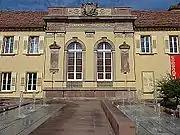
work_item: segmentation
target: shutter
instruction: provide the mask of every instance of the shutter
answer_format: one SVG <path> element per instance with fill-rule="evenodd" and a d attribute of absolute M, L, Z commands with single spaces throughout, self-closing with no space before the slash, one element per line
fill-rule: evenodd
<path fill-rule="evenodd" d="M 21 73 L 20 76 L 20 91 L 25 91 L 26 89 L 26 73 Z"/>
<path fill-rule="evenodd" d="M 2 84 L 2 72 L 0 72 L 0 90 L 1 92 Z"/>
<path fill-rule="evenodd" d="M 2 53 L 3 45 L 3 36 L 0 36 L 0 55 Z"/>
<path fill-rule="evenodd" d="M 157 37 L 156 36 L 152 36 L 152 53 L 157 53 Z"/>
<path fill-rule="evenodd" d="M 17 79 L 17 73 L 13 72 L 12 71 L 11 82 L 11 89 L 12 91 L 16 91 L 16 87 Z"/>
<path fill-rule="evenodd" d="M 23 41 L 23 54 L 27 54 L 28 52 L 28 36 L 24 36 Z"/>
<path fill-rule="evenodd" d="M 141 46 L 140 39 L 140 35 L 135 35 L 135 39 L 136 47 L 136 53 L 140 53 L 141 51 Z"/>
<path fill-rule="evenodd" d="M 43 54 L 44 50 L 44 36 L 40 36 L 39 39 L 39 53 L 42 54 Z"/>
<path fill-rule="evenodd" d="M 38 72 L 37 75 L 37 91 L 41 91 L 42 81 L 42 72 Z"/>
<path fill-rule="evenodd" d="M 18 54 L 19 42 L 19 36 L 15 36 L 14 39 L 14 43 L 13 50 L 14 54 Z"/>
<path fill-rule="evenodd" d="M 169 53 L 170 52 L 169 43 L 169 36 L 164 36 L 164 49 L 165 53 Z"/>

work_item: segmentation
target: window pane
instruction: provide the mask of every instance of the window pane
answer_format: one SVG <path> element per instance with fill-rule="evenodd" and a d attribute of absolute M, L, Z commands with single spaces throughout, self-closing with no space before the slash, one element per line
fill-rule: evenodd
<path fill-rule="evenodd" d="M 74 72 L 74 66 L 68 66 L 68 72 Z"/>
<path fill-rule="evenodd" d="M 77 59 L 76 61 L 76 65 L 82 65 L 82 59 Z"/>
<path fill-rule="evenodd" d="M 74 53 L 72 52 L 68 52 L 68 58 L 74 58 Z"/>
<path fill-rule="evenodd" d="M 8 73 L 8 85 L 11 85 L 11 73 Z"/>
<path fill-rule="evenodd" d="M 68 65 L 74 65 L 74 59 L 68 59 Z"/>
<path fill-rule="evenodd" d="M 97 61 L 97 65 L 103 65 L 103 59 L 98 59 Z"/>
<path fill-rule="evenodd" d="M 103 72 L 103 66 L 98 66 L 97 68 L 97 72 Z"/>
<path fill-rule="evenodd" d="M 14 41 L 14 37 L 5 37 L 4 40 L 4 51 L 2 52 L 7 53 L 13 53 L 13 47 Z"/>
<path fill-rule="evenodd" d="M 68 73 L 68 79 L 74 79 L 74 73 Z"/>
<path fill-rule="evenodd" d="M 105 49 L 111 49 L 111 47 L 109 43 L 105 43 Z"/>
<path fill-rule="evenodd" d="M 76 79 L 82 79 L 82 74 L 80 73 L 76 73 Z"/>
<path fill-rule="evenodd" d="M 106 79 L 111 79 L 111 73 L 106 73 Z"/>
<path fill-rule="evenodd" d="M 3 83 L 2 90 L 6 90 L 6 86 L 5 83 Z"/>
<path fill-rule="evenodd" d="M 98 52 L 97 54 L 97 58 L 103 58 L 103 53 L 102 52 Z"/>
<path fill-rule="evenodd" d="M 68 45 L 68 50 L 71 49 L 73 50 L 75 47 L 74 48 L 74 43 L 72 43 Z"/>
<path fill-rule="evenodd" d="M 7 90 L 11 90 L 11 85 L 7 85 Z"/>
<path fill-rule="evenodd" d="M 36 84 L 34 84 L 32 90 L 36 90 Z"/>
<path fill-rule="evenodd" d="M 143 44 L 145 44 L 144 40 L 144 36 L 141 36 L 141 51 L 144 52 L 145 52 L 145 45 Z"/>
<path fill-rule="evenodd" d="M 98 79 L 103 79 L 103 73 L 98 73 Z"/>
<path fill-rule="evenodd" d="M 103 49 L 103 44 L 102 43 L 98 45 L 97 49 Z"/>
<path fill-rule="evenodd" d="M 105 58 L 111 58 L 111 53 L 105 53 Z"/>
<path fill-rule="evenodd" d="M 150 47 L 150 43 L 149 39 L 150 39 L 148 35 L 146 38 L 145 36 L 146 40 L 146 52 L 150 52 L 150 48 L 149 45 Z"/>
<path fill-rule="evenodd" d="M 33 80 L 33 84 L 36 84 L 37 79 L 35 77 Z"/>
<path fill-rule="evenodd" d="M 31 36 L 29 40 L 29 53 L 38 53 L 39 49 L 39 37 L 37 37 Z"/>
<path fill-rule="evenodd" d="M 81 45 L 78 43 L 76 43 L 76 49 L 81 49 Z"/>
<path fill-rule="evenodd" d="M 31 85 L 29 83 L 28 88 L 28 90 L 31 90 Z"/>
<path fill-rule="evenodd" d="M 111 65 L 111 59 L 106 59 L 105 61 L 105 65 Z"/>
<path fill-rule="evenodd" d="M 82 72 L 82 66 L 76 66 L 76 72 Z"/>
<path fill-rule="evenodd" d="M 105 69 L 106 72 L 111 72 L 111 66 L 106 66 Z"/>
<path fill-rule="evenodd" d="M 78 58 L 82 58 L 82 53 L 80 52 L 76 52 L 76 57 Z"/>

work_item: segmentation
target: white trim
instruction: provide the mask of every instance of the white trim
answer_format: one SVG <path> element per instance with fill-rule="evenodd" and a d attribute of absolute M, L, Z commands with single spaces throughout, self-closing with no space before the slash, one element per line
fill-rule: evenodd
<path fill-rule="evenodd" d="M 66 64 L 68 65 L 67 68 L 67 81 L 82 81 L 83 79 L 83 67 L 82 68 L 82 72 L 77 72 L 76 69 L 77 63 L 76 65 L 77 53 L 81 52 L 81 58 L 83 63 L 83 56 L 82 52 L 83 52 L 81 47 L 81 49 L 77 49 L 77 45 L 75 42 L 74 44 L 70 44 L 73 45 L 73 49 L 68 49 L 67 54 L 68 56 L 68 52 L 73 52 L 74 54 L 73 53 L 74 57 L 74 63 L 73 68 L 74 66 L 74 71 L 72 72 L 68 72 L 68 66 L 70 65 Z M 74 79 L 68 79 L 68 75 L 69 73 L 73 73 L 74 75 Z M 76 79 L 76 74 L 79 73 L 81 74 L 81 79 Z M 67 62 L 69 59 L 68 57 Z M 82 66 L 84 65 L 80 65 Z"/>
<path fill-rule="evenodd" d="M 113 72 L 112 69 L 113 71 L 112 64 L 112 50 L 111 49 L 107 49 L 105 48 L 107 44 L 103 43 L 103 49 L 97 49 L 97 53 L 100 52 L 104 55 L 102 55 L 103 63 L 103 72 L 99 72 L 97 71 L 96 75 L 97 73 L 97 81 L 112 81 L 113 76 Z M 110 53 L 111 55 L 111 72 L 107 72 L 105 71 L 106 69 L 105 70 L 106 64 L 105 65 L 106 56 L 105 58 L 106 54 L 106 53 Z M 103 79 L 98 79 L 98 73 L 103 73 Z M 111 73 L 111 79 L 106 79 L 106 73 Z M 97 62 L 97 58 L 96 56 L 96 60 Z M 97 69 L 97 64 L 96 67 Z"/>
<path fill-rule="evenodd" d="M 14 47 L 14 36 L 5 36 L 4 39 L 3 50 L 3 54 L 14 54 L 14 49 L 13 51 Z M 7 40 L 8 38 L 9 40 L 8 45 L 6 44 Z M 7 46 L 6 48 L 7 45 L 8 47 L 7 53 L 6 50 Z M 11 50 L 11 45 L 12 47 L 12 52 L 10 52 Z"/>
<path fill-rule="evenodd" d="M 40 50 L 40 41 L 39 36 L 30 36 L 29 39 L 28 50 L 28 54 L 39 54 L 40 52 L 39 48 Z M 38 41 L 36 45 L 36 38 Z M 31 51 L 32 49 L 32 53 Z M 37 49 L 37 53 L 36 51 Z"/>
<path fill-rule="evenodd" d="M 140 53 L 144 53 L 147 54 L 145 53 L 150 53 L 151 55 L 152 51 L 152 47 L 151 38 L 149 35 L 141 35 L 140 40 Z M 149 43 L 149 51 L 147 51 L 147 43 Z M 144 48 L 145 51 L 143 52 L 142 49 L 142 45 Z M 142 41 L 142 40 L 143 38 L 143 44 L 144 42 L 143 46 L 141 41 Z M 148 37 L 148 42 L 146 42 L 146 40 Z"/>
<path fill-rule="evenodd" d="M 178 40 L 178 36 L 169 36 L 169 53 L 172 54 L 178 54 L 179 52 L 179 47 Z M 177 52 L 175 52 L 174 46 L 176 45 L 174 44 L 175 42 L 174 38 L 176 38 L 177 46 Z M 173 52 L 171 52 L 171 47 L 170 43 L 172 39 L 172 46 Z"/>
<path fill-rule="evenodd" d="M 1 76 L 2 74 L 1 81 L 2 81 L 1 84 L 1 92 L 11 92 L 12 90 L 11 91 L 12 81 L 12 73 L 10 72 L 3 72 L 2 72 Z M 3 85 L 4 75 L 6 73 L 7 75 L 5 79 L 6 80 L 5 83 L 5 89 L 3 89 Z M 9 77 L 9 73 L 10 75 L 10 80 L 11 80 L 10 84 L 10 88 L 8 91 L 7 89 Z"/>
<path fill-rule="evenodd" d="M 27 92 L 29 92 L 37 91 L 37 73 L 35 72 L 27 72 L 26 79 L 27 79 L 26 86 L 27 90 L 26 88 Z M 36 87 L 36 90 L 33 90 L 33 88 L 34 82 L 33 84 L 34 76 L 36 73 L 36 85 L 35 83 Z M 32 79 L 31 84 L 29 84 L 29 82 L 30 79 L 29 74 L 33 74 L 32 75 L 31 81 Z M 31 87 L 31 89 L 28 89 L 28 86 L 30 85 Z"/>

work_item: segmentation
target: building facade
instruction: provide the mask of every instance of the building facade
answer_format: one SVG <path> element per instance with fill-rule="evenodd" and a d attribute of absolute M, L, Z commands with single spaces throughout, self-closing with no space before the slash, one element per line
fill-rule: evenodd
<path fill-rule="evenodd" d="M 88 97 L 127 98 L 129 94 L 133 97 L 136 93 L 143 94 L 145 98 L 152 98 L 153 92 L 156 89 L 155 84 L 156 80 L 167 73 L 171 73 L 175 76 L 179 75 L 176 65 L 179 55 L 180 15 L 178 8 L 173 8 L 168 11 L 136 11 L 126 7 L 101 8 L 92 3 L 86 3 L 77 8 L 53 7 L 49 7 L 47 12 L 19 11 L 2 11 L 0 14 L 0 54 L 0 97 L 19 97 L 21 91 L 23 91 L 25 97 L 32 97 L 32 92 L 35 91 L 38 97 Z"/>

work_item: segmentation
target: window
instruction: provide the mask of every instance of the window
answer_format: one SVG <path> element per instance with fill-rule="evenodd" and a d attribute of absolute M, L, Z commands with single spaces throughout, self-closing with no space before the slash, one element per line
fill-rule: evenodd
<path fill-rule="evenodd" d="M 68 63 L 68 71 L 67 76 L 68 80 L 78 80 L 76 81 L 80 80 L 78 81 L 82 80 L 82 48 L 81 44 L 78 43 L 78 42 L 75 42 L 71 43 L 68 47 L 67 59 Z"/>
<path fill-rule="evenodd" d="M 8 36 L 10 37 L 4 37 L 4 42 L 3 49 L 3 53 L 8 54 L 13 53 L 14 37 L 12 36 Z"/>
<path fill-rule="evenodd" d="M 3 91 L 7 91 L 11 90 L 11 72 L 3 72 L 1 78 L 2 76 L 2 80 L 1 83 L 2 81 L 1 87 L 2 92 Z"/>
<path fill-rule="evenodd" d="M 178 36 L 169 36 L 169 43 L 170 53 L 178 53 L 179 52 L 178 47 Z"/>
<path fill-rule="evenodd" d="M 97 78 L 99 81 L 103 80 L 101 81 L 106 80 L 112 80 L 112 52 L 111 47 L 109 43 L 103 42 L 104 43 L 100 43 L 97 48 Z"/>
<path fill-rule="evenodd" d="M 39 37 L 37 36 L 32 36 L 30 37 L 29 38 L 29 42 L 28 53 L 31 54 L 38 54 L 39 52 Z"/>
<path fill-rule="evenodd" d="M 27 83 L 27 91 L 31 91 L 36 90 L 37 84 L 37 73 L 33 72 L 29 72 L 28 74 L 27 72 L 27 79 L 26 77 Z"/>
<path fill-rule="evenodd" d="M 141 52 L 144 53 L 151 53 L 152 52 L 151 43 L 150 36 L 141 36 Z"/>

